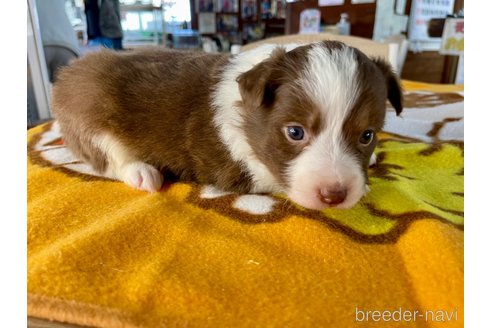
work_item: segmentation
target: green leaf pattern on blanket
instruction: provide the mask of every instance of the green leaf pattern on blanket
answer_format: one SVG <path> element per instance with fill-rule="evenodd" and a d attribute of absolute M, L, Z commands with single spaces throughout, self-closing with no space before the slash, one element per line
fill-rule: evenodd
<path fill-rule="evenodd" d="M 464 161 L 460 147 L 450 144 L 442 144 L 440 149 L 428 155 L 423 154 L 430 146 L 426 144 L 415 143 L 407 144 L 388 141 L 378 148 L 377 153 L 386 152 L 385 164 L 397 164 L 404 168 L 400 170 L 394 169 L 389 172 L 390 176 L 395 176 L 396 180 L 388 186 L 383 183 L 379 177 L 374 177 L 373 193 L 368 196 L 368 200 L 378 209 L 385 210 L 397 215 L 402 213 L 426 210 L 456 224 L 463 224 L 463 204 L 464 180 L 463 171 Z"/>
<path fill-rule="evenodd" d="M 370 169 L 370 191 L 359 204 L 349 211 L 341 210 L 324 210 L 325 215 L 360 233 L 371 235 L 387 233 L 398 223 L 398 219 L 407 219 L 427 217 L 441 219 L 457 225 L 464 225 L 463 210 L 463 203 L 464 177 L 462 173 L 464 163 L 461 147 L 451 144 L 441 144 L 438 150 L 427 155 L 426 151 L 431 145 L 422 143 L 405 143 L 389 140 L 385 140 L 376 150 L 376 155 L 384 160 L 377 163 L 375 168 Z M 382 174 L 377 172 L 378 166 L 387 167 Z"/>

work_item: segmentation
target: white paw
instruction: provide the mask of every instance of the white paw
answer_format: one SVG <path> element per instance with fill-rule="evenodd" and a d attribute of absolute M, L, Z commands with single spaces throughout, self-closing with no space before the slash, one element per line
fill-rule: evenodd
<path fill-rule="evenodd" d="M 131 186 L 136 189 L 151 192 L 155 192 L 159 190 L 162 186 L 163 182 L 163 176 L 157 169 L 150 165 L 142 162 L 135 162 L 125 166 L 124 170 L 124 174 L 123 181 L 127 184 Z"/>
<path fill-rule="evenodd" d="M 370 166 L 371 166 L 375 165 L 377 161 L 377 157 L 376 157 L 375 153 L 373 153 L 370 158 L 369 165 Z"/>

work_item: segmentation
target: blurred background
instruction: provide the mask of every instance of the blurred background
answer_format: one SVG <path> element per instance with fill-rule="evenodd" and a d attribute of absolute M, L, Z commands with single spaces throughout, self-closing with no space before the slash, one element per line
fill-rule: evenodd
<path fill-rule="evenodd" d="M 329 33 L 346 35 L 394 45 L 395 57 L 394 70 L 404 79 L 431 83 L 460 84 L 464 83 L 464 0 L 130 0 L 27 0 L 28 5 L 27 42 L 28 58 L 27 95 L 28 99 L 27 118 L 28 128 L 51 118 L 50 107 L 50 91 L 58 70 L 72 60 L 92 51 L 107 48 L 117 51 L 129 51 L 141 47 L 152 46 L 193 51 L 236 53 L 246 44 L 281 35 L 319 33 Z"/>

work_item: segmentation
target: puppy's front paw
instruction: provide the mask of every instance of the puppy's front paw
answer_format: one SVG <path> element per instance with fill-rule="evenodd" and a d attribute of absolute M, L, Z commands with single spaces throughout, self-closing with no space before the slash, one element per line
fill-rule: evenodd
<path fill-rule="evenodd" d="M 155 192 L 159 190 L 162 186 L 163 182 L 163 176 L 157 169 L 150 165 L 142 162 L 136 162 L 127 165 L 125 169 L 123 181 L 127 184 L 131 186 L 136 189 L 151 192 Z"/>

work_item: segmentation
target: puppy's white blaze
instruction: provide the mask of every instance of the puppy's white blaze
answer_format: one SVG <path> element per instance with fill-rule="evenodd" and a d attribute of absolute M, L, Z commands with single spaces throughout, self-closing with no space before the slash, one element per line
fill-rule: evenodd
<path fill-rule="evenodd" d="M 311 99 L 316 102 L 322 112 L 327 123 L 336 128 L 339 132 L 348 113 L 352 107 L 359 94 L 359 83 L 357 77 L 358 65 L 353 48 L 344 46 L 340 49 L 328 49 L 322 45 L 317 45 L 308 51 L 308 60 L 306 69 L 301 79 L 297 82 L 306 92 Z"/>
<path fill-rule="evenodd" d="M 280 191 L 277 180 L 266 166 L 257 158 L 247 140 L 246 136 L 242 127 L 244 123 L 243 117 L 241 115 L 241 108 L 237 107 L 236 103 L 242 100 L 236 78 L 241 74 L 251 69 L 255 65 L 268 58 L 277 45 L 267 44 L 250 51 L 245 52 L 238 55 L 232 59 L 222 75 L 221 80 L 212 94 L 212 101 L 214 109 L 214 121 L 215 125 L 218 129 L 221 140 L 230 153 L 232 158 L 243 165 L 251 175 L 254 185 L 251 192 L 275 192 Z M 297 45 L 292 44 L 285 46 L 287 51 L 294 49 Z"/>
<path fill-rule="evenodd" d="M 328 188 L 338 185 L 347 189 L 347 196 L 344 202 L 338 205 L 339 209 L 353 206 L 365 193 L 365 181 L 361 166 L 349 152 L 343 138 L 343 125 L 359 94 L 357 75 L 358 66 L 353 49 L 344 46 L 340 49 L 328 49 L 320 45 L 315 45 L 308 53 L 308 60 L 305 71 L 302 76 L 297 82 L 320 109 L 324 124 L 322 131 L 300 155 L 290 163 L 287 172 L 290 187 L 289 196 L 295 201 L 306 207 L 317 208 L 327 207 L 317 198 L 320 188 Z"/>

